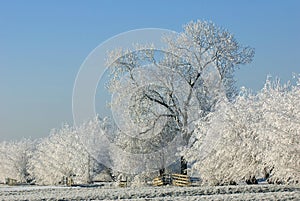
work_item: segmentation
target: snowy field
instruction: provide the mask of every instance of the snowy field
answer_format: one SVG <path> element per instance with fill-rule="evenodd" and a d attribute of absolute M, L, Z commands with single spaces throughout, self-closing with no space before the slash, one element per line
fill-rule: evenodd
<path fill-rule="evenodd" d="M 33 186 L 25 186 L 12 187 L 4 186 L 0 187 L 0 199 L 3 200 L 140 200 L 152 200 L 156 201 L 161 200 L 190 200 L 188 201 L 195 200 L 300 200 L 300 186 L 268 185 L 252 185 L 254 186 L 245 185 L 243 186 L 230 186 L 208 187 L 175 187 L 171 186 L 161 187 L 126 188 L 108 187 L 104 186 L 92 187 L 55 187 Z"/>

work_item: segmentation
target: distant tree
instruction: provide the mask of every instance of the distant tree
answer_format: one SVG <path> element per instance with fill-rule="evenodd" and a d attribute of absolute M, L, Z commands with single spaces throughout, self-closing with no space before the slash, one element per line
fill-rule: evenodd
<path fill-rule="evenodd" d="M 37 184 L 50 185 L 56 185 L 60 183 L 63 179 L 63 177 L 70 177 L 74 175 L 81 177 L 86 182 L 87 178 L 88 162 L 88 155 L 82 146 L 78 146 L 78 138 L 76 133 L 74 129 L 67 125 L 64 125 L 61 129 L 57 130 L 53 130 L 49 137 L 42 139 L 38 144 L 34 156 L 31 161 L 31 170 L 34 175 Z M 80 169 L 81 166 L 84 166 L 83 169 Z"/>
<path fill-rule="evenodd" d="M 75 183 L 89 183 L 95 175 L 97 173 L 103 168 L 96 159 L 89 151 L 95 150 L 102 151 L 98 149 L 97 145 L 93 144 L 93 146 L 88 148 L 87 145 L 92 146 L 92 144 L 87 144 L 84 142 L 95 140 L 97 135 L 99 135 L 103 132 L 99 126 L 100 124 L 98 118 L 95 119 L 83 124 L 78 128 L 76 129 L 67 125 L 58 130 L 53 130 L 49 137 L 41 140 L 38 144 L 33 157 L 30 162 L 31 164 L 31 172 L 34 176 L 37 184 L 56 185 L 60 183 L 64 177 L 72 177 Z"/>
<path fill-rule="evenodd" d="M 33 180 L 32 175 L 29 174 L 29 161 L 32 156 L 34 150 L 35 144 L 35 142 L 31 140 L 27 139 L 22 139 L 24 140 L 7 142 L 5 141 L 0 143 L 0 159 L 1 163 L 0 170 L 0 178 L 1 182 L 5 182 L 5 179 L 8 178 L 15 179 L 19 182 L 24 183 L 29 183 Z"/>
<path fill-rule="evenodd" d="M 109 83 L 109 88 L 112 93 L 117 94 L 112 103 L 113 107 L 118 108 L 125 103 L 120 114 L 125 114 L 129 117 L 122 120 L 125 126 L 122 131 L 127 132 L 135 132 L 137 137 L 140 135 L 146 135 L 150 136 L 158 132 L 157 129 L 163 127 L 162 122 L 176 122 L 175 129 L 180 130 L 186 146 L 195 129 L 195 121 L 201 117 L 205 116 L 212 111 L 216 103 L 222 97 L 227 97 L 230 101 L 236 94 L 233 75 L 236 68 L 240 65 L 251 62 L 254 55 L 254 50 L 249 47 L 244 47 L 238 43 L 232 34 L 210 22 L 202 21 L 195 22 L 191 22 L 184 26 L 184 31 L 176 36 L 167 36 L 163 39 L 168 47 L 162 51 L 156 50 L 154 46 L 137 47 L 131 50 L 122 49 L 118 49 L 110 53 L 108 60 L 108 64 L 111 70 L 111 79 Z"/>
<path fill-rule="evenodd" d="M 97 116 L 93 119 L 83 124 L 76 128 L 78 135 L 79 140 L 86 150 L 89 155 L 89 162 L 90 160 L 89 169 L 90 169 L 89 174 L 90 180 L 97 176 L 101 171 L 104 177 L 106 177 L 102 179 L 113 177 L 111 169 L 112 165 L 111 147 L 110 147 L 115 137 L 114 126 L 109 118 L 106 117 L 102 119 Z"/>

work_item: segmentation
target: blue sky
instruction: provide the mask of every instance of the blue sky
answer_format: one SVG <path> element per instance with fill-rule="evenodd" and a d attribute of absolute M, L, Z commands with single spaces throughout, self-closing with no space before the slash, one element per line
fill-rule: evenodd
<path fill-rule="evenodd" d="M 75 79 L 80 66 L 88 54 L 98 45 L 105 40 L 117 34 L 134 29 L 143 28 L 163 28 L 178 31 L 182 31 L 182 25 L 192 20 L 201 19 L 210 20 L 234 33 L 241 43 L 252 46 L 256 49 L 256 54 L 253 62 L 237 71 L 236 76 L 238 86 L 245 86 L 256 91 L 262 87 L 267 74 L 278 76 L 285 81 L 291 78 L 293 72 L 300 73 L 299 59 L 300 55 L 300 1 L 284 0 L 279 1 L 271 0 L 221 0 L 217 1 L 211 0 L 161 1 L 157 0 L 145 1 L 130 0 L 124 1 L 73 1 L 69 0 L 57 1 L 32 1 L 0 0 L 0 124 L 0 140 L 17 139 L 24 137 L 38 138 L 48 135 L 51 128 L 59 128 L 63 122 L 72 123 L 72 92 Z"/>

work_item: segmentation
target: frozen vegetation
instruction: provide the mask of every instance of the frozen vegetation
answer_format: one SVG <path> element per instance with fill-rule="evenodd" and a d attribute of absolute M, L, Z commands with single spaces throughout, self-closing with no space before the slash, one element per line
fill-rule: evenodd
<path fill-rule="evenodd" d="M 251 93 L 244 89 L 236 98 L 234 102 L 224 102 L 220 104 L 216 111 L 198 121 L 198 126 L 194 134 L 194 141 L 190 141 L 190 146 L 185 149 L 183 153 L 189 161 L 193 162 L 193 168 L 202 173 L 202 179 L 206 182 L 213 185 L 217 185 L 229 183 L 236 183 L 242 180 L 247 180 L 251 183 L 251 177 L 256 183 L 256 178 L 265 178 L 270 183 L 284 184 L 293 183 L 299 183 L 300 179 L 300 82 L 299 78 L 294 80 L 295 84 L 287 83 L 283 85 L 277 80 L 273 82 L 269 78 L 261 91 L 256 94 Z M 212 133 L 217 133 L 218 138 L 206 139 L 206 135 L 210 135 Z M 201 153 L 208 150 L 211 152 L 204 157 Z"/>
<path fill-rule="evenodd" d="M 126 200 L 248 200 L 299 200 L 300 162 L 300 82 L 299 75 L 295 74 L 294 79 L 284 84 L 269 77 L 261 90 L 256 93 L 244 88 L 237 90 L 234 85 L 234 71 L 239 65 L 251 62 L 254 55 L 254 50 L 238 43 L 231 33 L 209 22 L 196 21 L 186 24 L 183 32 L 175 36 L 167 36 L 165 40 L 167 48 L 160 52 L 150 45 L 142 46 L 138 45 L 132 50 L 115 49 L 108 56 L 108 67 L 111 71 L 111 79 L 107 85 L 114 98 L 110 104 L 116 118 L 114 123 L 110 118 L 101 119 L 96 117 L 78 126 L 63 125 L 61 129 L 54 129 L 48 137 L 41 139 L 0 142 L 0 183 L 10 182 L 20 184 L 15 187 L 0 185 L 0 200 L 68 200 L 72 199 L 105 200 L 121 199 Z M 170 172 L 184 173 L 186 165 L 189 176 L 199 176 L 199 185 L 191 187 L 177 187 L 171 186 L 151 187 L 146 184 L 161 173 Z M 111 185 L 125 179 L 130 182 L 129 188 L 121 188 Z M 111 181 L 103 186 L 88 186 L 95 181 Z M 264 185 L 245 185 L 257 183 L 263 179 Z M 62 187 L 67 184 L 78 187 Z"/>
<path fill-rule="evenodd" d="M 83 187 L 5 187 L 0 188 L 0 199 L 3 200 L 68 200 L 156 200 L 154 201 L 163 200 L 190 200 L 188 201 L 197 200 L 299 200 L 300 196 L 300 187 L 293 186 L 263 185 L 257 185 L 253 186 L 233 186 L 203 187 L 173 187 L 169 186 L 163 187 L 144 187 L 128 188 L 102 187 L 90 187 L 92 188 Z"/>

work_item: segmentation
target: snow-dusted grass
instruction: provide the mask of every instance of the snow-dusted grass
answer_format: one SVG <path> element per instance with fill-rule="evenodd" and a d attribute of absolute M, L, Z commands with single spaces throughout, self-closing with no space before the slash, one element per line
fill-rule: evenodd
<path fill-rule="evenodd" d="M 102 187 L 55 187 L 49 186 L 47 187 L 39 186 L 0 187 L 0 200 L 121 200 L 198 200 L 300 200 L 300 186 L 268 185 L 258 185 L 248 186 L 229 186 L 207 187 L 176 187 L 172 186 L 162 187 L 125 188 L 109 187 L 106 186 Z"/>

